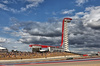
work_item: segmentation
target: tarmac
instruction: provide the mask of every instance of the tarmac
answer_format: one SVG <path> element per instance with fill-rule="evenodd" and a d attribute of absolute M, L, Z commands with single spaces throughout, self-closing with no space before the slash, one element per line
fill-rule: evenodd
<path fill-rule="evenodd" d="M 85 61 L 83 62 L 76 62 L 64 63 L 56 63 L 46 64 L 42 64 L 30 65 L 23 65 L 25 66 L 100 66 L 100 61 Z M 18 65 L 21 66 L 22 66 L 22 65 Z M 16 66 L 17 66 L 17 65 L 16 64 Z"/>
<path fill-rule="evenodd" d="M 49 61 L 35 62 L 21 63 L 11 63 L 7 64 L 9 63 L 4 64 L 0 64 L 0 66 L 100 66 L 100 58 L 89 58 L 87 59 L 81 59 L 67 60 L 53 61 Z"/>

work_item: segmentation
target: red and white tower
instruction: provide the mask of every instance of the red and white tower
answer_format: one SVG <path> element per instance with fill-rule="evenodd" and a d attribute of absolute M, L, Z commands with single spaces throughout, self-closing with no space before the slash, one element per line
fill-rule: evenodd
<path fill-rule="evenodd" d="M 41 50 L 43 48 L 48 48 L 50 52 L 51 51 L 52 52 L 56 50 L 56 51 L 60 50 L 58 51 L 69 51 L 68 42 L 68 36 L 67 23 L 71 22 L 72 19 L 70 18 L 64 18 L 62 24 L 62 31 L 61 44 L 60 46 L 52 46 L 44 45 L 34 44 L 28 45 L 32 48 L 32 52 L 37 52 Z M 59 47 L 63 47 L 62 46 L 64 47 L 64 49 Z M 64 43 L 65 44 L 63 44 L 63 43 Z"/>
<path fill-rule="evenodd" d="M 69 51 L 69 46 L 68 45 L 70 45 L 68 44 L 68 30 L 67 30 L 67 23 L 71 22 L 72 19 L 71 18 L 65 18 L 63 19 L 63 24 L 62 24 L 62 38 L 63 38 L 62 41 L 64 41 L 63 47 L 64 47 L 64 51 Z M 65 39 L 63 40 L 63 39 Z"/>

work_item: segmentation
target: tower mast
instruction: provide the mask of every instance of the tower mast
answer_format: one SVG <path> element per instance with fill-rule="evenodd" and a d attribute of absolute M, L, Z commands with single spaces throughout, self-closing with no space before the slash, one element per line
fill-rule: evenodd
<path fill-rule="evenodd" d="M 64 32 L 62 33 L 64 33 L 63 37 L 64 41 L 64 46 L 63 44 L 64 48 L 64 51 L 69 51 L 69 47 L 68 40 L 68 34 L 67 23 L 68 23 L 73 19 L 69 18 L 65 18 L 63 19 L 64 27 L 63 25 L 64 29 L 63 28 Z"/>

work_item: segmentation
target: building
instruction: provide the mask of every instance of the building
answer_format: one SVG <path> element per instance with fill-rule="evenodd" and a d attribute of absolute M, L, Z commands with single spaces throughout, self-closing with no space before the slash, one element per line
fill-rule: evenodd
<path fill-rule="evenodd" d="M 0 47 L 0 53 L 3 53 L 8 52 L 8 49 L 3 47 Z"/>

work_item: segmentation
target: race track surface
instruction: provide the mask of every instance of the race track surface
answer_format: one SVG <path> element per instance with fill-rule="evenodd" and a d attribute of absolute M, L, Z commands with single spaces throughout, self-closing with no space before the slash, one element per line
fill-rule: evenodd
<path fill-rule="evenodd" d="M 0 66 L 100 66 L 100 58 L 91 58 L 89 59 L 80 59 L 72 60 L 68 60 L 54 61 L 49 61 L 45 62 L 47 61 L 43 62 L 35 62 L 21 63 L 14 63 L 4 64 L 0 64 Z"/>

